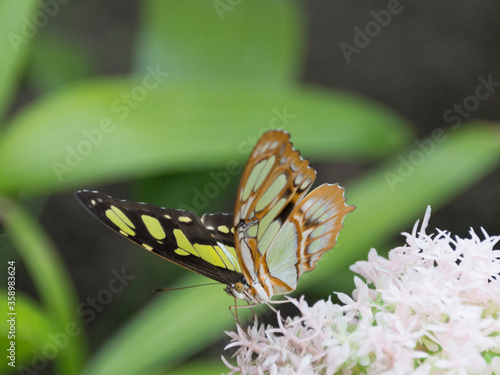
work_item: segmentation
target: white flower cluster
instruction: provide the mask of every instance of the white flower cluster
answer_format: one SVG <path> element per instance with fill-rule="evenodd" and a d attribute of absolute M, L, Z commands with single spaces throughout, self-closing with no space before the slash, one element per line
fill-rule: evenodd
<path fill-rule="evenodd" d="M 378 255 L 375 249 L 370 250 L 368 261 L 357 262 L 350 269 L 362 276 L 367 283 L 356 277 L 353 298 L 341 293 L 337 294 L 343 305 L 334 304 L 330 301 L 320 301 L 310 308 L 303 298 L 298 301 L 290 299 L 300 310 L 301 315 L 282 323 L 280 318 L 278 328 L 260 326 L 256 323 L 245 331 L 238 327 L 238 332 L 226 332 L 233 339 L 226 348 L 239 347 L 235 354 L 238 365 L 232 365 L 223 357 L 232 374 L 411 374 L 500 374 L 500 250 L 493 249 L 500 237 L 489 237 L 485 232 L 483 241 L 471 230 L 471 239 L 451 238 L 449 233 L 440 231 L 434 236 L 424 234 L 431 213 L 428 208 L 419 234 L 416 223 L 412 234 L 405 233 L 408 245 L 391 250 L 387 259 Z"/>

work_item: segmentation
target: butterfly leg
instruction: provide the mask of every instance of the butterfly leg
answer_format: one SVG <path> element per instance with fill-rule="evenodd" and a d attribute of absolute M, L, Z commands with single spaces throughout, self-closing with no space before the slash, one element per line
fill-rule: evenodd
<path fill-rule="evenodd" d="M 237 322 L 239 323 L 238 317 L 237 304 L 237 300 L 235 296 L 234 298 L 234 306 L 230 306 L 229 308 L 232 314 L 236 321 Z M 235 312 L 233 313 L 231 309 L 234 308 Z"/>
<path fill-rule="evenodd" d="M 255 306 L 258 306 L 258 304 L 250 303 L 252 302 L 246 301 L 248 305 L 242 306 L 238 306 L 236 302 L 237 300 L 235 297 L 235 305 L 233 306 L 234 305 L 229 306 L 230 311 L 231 313 L 235 319 L 237 324 L 242 330 L 245 334 L 249 340 L 252 340 L 250 336 L 239 321 L 237 312 L 238 308 L 248 308 L 251 310 L 252 316 L 252 320 L 254 323 L 254 325 L 256 325 L 258 321 L 258 319 L 254 309 Z M 267 303 L 266 304 L 278 315 L 278 311 Z M 232 309 L 234 309 L 236 313 L 233 313 Z M 283 301 L 283 303 L 284 303 L 289 301 Z"/>
<path fill-rule="evenodd" d="M 251 302 L 247 302 L 248 306 L 246 307 L 250 308 L 252 315 L 252 321 L 256 322 L 257 318 L 255 312 L 253 308 L 253 306 L 256 306 L 252 304 L 249 303 Z"/>
<path fill-rule="evenodd" d="M 236 297 L 234 297 L 234 306 L 229 306 L 229 310 L 231 313 L 231 314 L 236 322 L 236 323 L 241 329 L 245 334 L 250 341 L 250 337 L 248 334 L 246 330 L 241 324 L 239 319 L 238 318 L 238 305 Z M 246 306 L 240 306 L 243 307 L 248 307 Z M 234 308 L 234 314 L 233 312 L 232 308 L 233 310 Z"/>
<path fill-rule="evenodd" d="M 269 300 L 271 301 L 267 301 L 266 304 L 270 309 L 274 311 L 279 318 L 280 318 L 282 323 L 285 324 L 285 320 L 282 318 L 281 314 L 278 314 L 278 310 L 277 310 L 270 304 L 277 304 L 290 303 L 290 301 L 288 300 L 281 300 L 275 301 Z"/>
<path fill-rule="evenodd" d="M 234 298 L 234 306 L 232 305 L 229 306 L 229 310 L 233 316 L 237 324 L 242 328 L 243 328 L 240 323 L 238 317 L 238 309 L 237 300 L 235 296 Z M 234 308 L 234 313 L 233 311 Z"/>

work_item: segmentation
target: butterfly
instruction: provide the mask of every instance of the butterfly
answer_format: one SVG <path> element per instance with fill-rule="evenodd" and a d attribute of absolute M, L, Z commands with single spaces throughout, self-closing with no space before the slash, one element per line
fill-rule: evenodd
<path fill-rule="evenodd" d="M 323 184 L 307 194 L 316 177 L 316 173 L 293 147 L 288 133 L 281 130 L 266 131 L 257 142 L 244 169 L 237 193 L 234 214 L 217 213 L 204 215 L 200 218 L 193 213 L 185 210 L 165 208 L 150 204 L 116 199 L 100 192 L 83 190 L 75 193 L 82 205 L 94 216 L 111 229 L 147 250 L 187 269 L 227 285 L 225 291 L 233 297 L 244 300 L 253 305 L 269 302 L 273 296 L 287 294 L 295 290 L 301 274 L 312 271 L 323 254 L 333 247 L 342 228 L 344 217 L 356 207 L 346 205 L 344 189 L 337 184 Z"/>

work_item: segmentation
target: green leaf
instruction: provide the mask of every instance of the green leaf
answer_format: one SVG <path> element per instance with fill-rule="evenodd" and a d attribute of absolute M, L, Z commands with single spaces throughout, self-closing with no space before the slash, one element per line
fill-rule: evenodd
<path fill-rule="evenodd" d="M 161 372 L 157 375 L 194 375 L 192 374 L 201 375 L 205 375 L 222 374 L 228 372 L 228 368 L 223 364 L 221 360 L 205 359 L 198 359 L 190 362 L 179 367 L 165 372 Z"/>
<path fill-rule="evenodd" d="M 294 144 L 309 157 L 338 158 L 352 157 L 369 159 L 386 155 L 398 148 L 409 138 L 407 124 L 395 114 L 377 105 L 358 98 L 316 89 L 280 90 L 257 86 L 222 85 L 195 87 L 174 84 L 159 86 L 151 91 L 145 90 L 141 82 L 126 80 L 108 80 L 82 85 L 47 96 L 13 119 L 0 138 L 0 192 L 38 194 L 77 186 L 81 187 L 128 178 L 137 178 L 162 173 L 190 172 L 204 169 L 225 168 L 230 164 L 242 166 L 262 131 L 279 127 L 290 131 Z"/>
<path fill-rule="evenodd" d="M 39 27 L 35 24 L 33 16 L 38 4 L 36 1 L 2 1 L 0 4 L 0 34 L 4 37 L 0 39 L 0 51 L 2 51 L 2 69 L 0 69 L 0 118 L 3 116 L 15 92 L 17 82 L 24 66 L 31 40 L 38 32 Z"/>
<path fill-rule="evenodd" d="M 172 72 L 173 80 L 194 81 L 198 83 L 210 80 L 215 81 L 224 80 L 258 81 L 268 83 L 287 83 L 293 81 L 298 75 L 304 46 L 304 20 L 299 7 L 296 1 L 273 0 L 231 1 L 223 0 L 207 1 L 187 0 L 181 1 L 150 0 L 144 2 L 141 28 L 138 39 L 136 57 L 136 71 L 141 70 L 147 66 L 159 64 L 163 68 Z"/>
<path fill-rule="evenodd" d="M 208 212 L 231 212 L 234 208 L 235 194 L 243 167 L 241 164 L 236 171 L 232 169 L 223 168 L 217 171 L 202 171 L 190 173 L 174 174 L 158 177 L 150 178 L 146 178 L 134 181 L 132 186 L 134 187 L 130 199 L 140 200 L 166 207 L 174 207 L 187 210 L 199 215 Z"/>
<path fill-rule="evenodd" d="M 52 332 L 45 338 L 46 342 L 57 341 L 57 356 L 55 357 L 57 373 L 62 374 L 78 374 L 83 362 L 86 351 L 86 340 L 81 319 L 76 313 L 77 305 L 76 295 L 71 285 L 71 280 L 54 246 L 47 235 L 34 219 L 19 205 L 8 199 L 0 197 L 0 218 L 7 234 L 13 242 L 22 258 L 24 264 L 28 270 L 39 293 L 47 317 L 50 317 Z"/>
<path fill-rule="evenodd" d="M 92 62 L 88 52 L 79 44 L 67 39 L 64 35 L 45 33 L 37 39 L 32 49 L 29 71 L 30 84 L 40 92 L 46 92 L 53 89 L 70 83 L 74 81 L 90 75 L 92 68 Z"/>
<path fill-rule="evenodd" d="M 203 292 L 198 288 L 160 294 L 105 344 L 87 364 L 81 375 L 97 375 L 115 373 L 125 373 L 129 375 L 152 373 L 171 368 L 193 354 L 217 340 L 225 337 L 222 331 L 234 319 L 228 310 L 228 306 L 235 302 L 218 287 L 204 287 Z M 182 283 L 182 285 L 194 285 L 207 280 L 195 275 L 190 275 L 185 279 L 195 284 Z"/>

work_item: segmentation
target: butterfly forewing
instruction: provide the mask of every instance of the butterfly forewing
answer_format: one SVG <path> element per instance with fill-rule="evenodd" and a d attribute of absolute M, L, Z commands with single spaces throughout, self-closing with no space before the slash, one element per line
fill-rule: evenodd
<path fill-rule="evenodd" d="M 234 233 L 233 218 L 233 214 L 223 213 L 214 213 L 212 214 L 204 214 L 201 218 L 201 220 L 204 225 L 206 229 L 215 240 L 233 248 L 234 248 Z"/>
<path fill-rule="evenodd" d="M 315 179 L 316 173 L 309 165 L 308 161 L 302 159 L 298 151 L 294 150 L 289 140 L 289 134 L 281 131 L 268 131 L 260 138 L 251 155 L 245 167 L 240 183 L 235 210 L 234 222 L 236 230 L 236 246 L 243 273 L 249 282 L 258 282 L 256 275 L 258 266 L 264 264 L 263 257 L 284 221 L 307 192 Z"/>
<path fill-rule="evenodd" d="M 102 193 L 87 191 L 81 191 L 76 194 L 81 203 L 99 220 L 119 234 L 149 251 L 183 267 L 218 281 L 225 283 L 235 282 L 241 279 L 238 264 L 235 260 L 235 254 L 216 241 L 205 227 L 199 217 L 188 211 L 164 208 L 149 204 L 115 199 Z"/>
<path fill-rule="evenodd" d="M 294 150 L 289 140 L 289 134 L 281 131 L 270 131 L 263 134 L 253 150 L 242 174 L 235 209 L 234 223 L 236 227 L 243 223 L 247 224 L 258 220 L 261 227 L 259 238 L 273 217 L 277 217 L 285 208 L 293 207 L 306 194 L 316 177 L 316 172 L 309 165 L 308 161 L 302 159 L 298 151 Z M 272 216 L 266 216 L 270 211 Z"/>
<path fill-rule="evenodd" d="M 223 213 L 215 213 L 211 214 L 205 214 L 200 218 L 206 229 L 219 245 L 223 249 L 228 253 L 228 257 L 232 262 L 235 269 L 239 272 L 241 271 L 236 255 L 234 235 L 235 231 L 233 224 L 233 214 Z"/>

